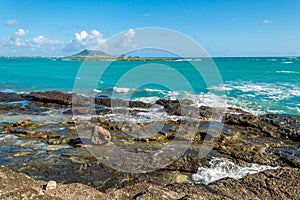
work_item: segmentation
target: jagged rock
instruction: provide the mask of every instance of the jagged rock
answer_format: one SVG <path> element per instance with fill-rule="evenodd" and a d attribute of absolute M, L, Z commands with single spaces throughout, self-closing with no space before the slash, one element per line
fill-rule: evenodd
<path fill-rule="evenodd" d="M 130 101 L 129 103 L 129 107 L 132 108 L 150 108 L 152 105 L 150 103 L 146 103 L 141 101 Z"/>
<path fill-rule="evenodd" d="M 121 130 L 123 132 L 127 133 L 138 132 L 136 131 L 140 130 L 141 127 L 138 125 L 134 123 L 127 121 L 123 121 L 121 122 L 115 122 L 115 123 L 117 127 L 117 129 Z"/>
<path fill-rule="evenodd" d="M 277 138 L 289 139 L 295 141 L 300 141 L 300 116 L 292 115 L 277 115 L 271 114 L 260 116 L 256 116 L 249 114 L 226 114 L 225 119 L 225 124 L 229 125 L 233 125 L 243 127 L 250 129 L 255 129 L 254 133 L 258 135 L 263 135 L 268 137 Z"/>
<path fill-rule="evenodd" d="M 75 121 L 73 120 L 68 120 L 66 121 L 60 122 L 60 125 L 74 125 L 75 123 Z"/>
<path fill-rule="evenodd" d="M 20 94 L 12 93 L 0 92 L 0 102 L 9 102 L 16 101 L 20 101 L 24 100 L 24 97 Z"/>
<path fill-rule="evenodd" d="M 100 126 L 94 126 L 92 132 L 91 140 L 91 144 L 98 145 L 106 144 L 106 143 L 110 142 L 111 138 L 110 132 L 102 127 Z"/>
<path fill-rule="evenodd" d="M 29 120 L 27 120 L 16 122 L 15 126 L 28 126 L 33 125 L 33 121 L 28 119 Z"/>
<path fill-rule="evenodd" d="M 254 199 L 299 199 L 300 195 L 299 191 L 300 183 L 298 179 L 300 175 L 300 169 L 294 168 L 283 168 L 276 170 L 269 170 L 248 176 L 238 180 L 227 178 L 217 181 L 206 186 L 200 185 L 196 185 L 189 183 L 174 183 L 164 186 L 145 181 L 140 181 L 134 184 L 131 184 L 121 188 L 111 188 L 106 190 L 105 193 L 97 191 L 96 189 L 80 184 L 60 184 L 54 189 L 43 192 L 42 187 L 46 182 L 35 180 L 22 173 L 15 172 L 5 167 L 0 166 L 0 194 L 2 199 L 44 199 L 48 200 L 53 199 L 67 199 L 65 200 L 78 199 L 104 200 L 121 199 L 127 200 L 134 199 L 169 199 L 173 200 L 178 199 L 212 200 L 221 199 L 243 199 L 247 200 Z"/>
<path fill-rule="evenodd" d="M 44 92 L 30 92 L 26 97 L 26 98 L 31 99 L 35 101 L 38 101 L 48 103 L 54 103 L 68 105 L 72 105 L 72 94 L 60 92 L 61 91 L 48 91 Z"/>
<path fill-rule="evenodd" d="M 0 199 L 26 199 L 41 200 L 39 199 L 48 200 L 65 200 L 80 199 L 99 200 L 106 199 L 106 194 L 102 193 L 91 187 L 86 186 L 82 184 L 75 183 L 67 185 L 59 184 L 56 189 L 48 190 L 43 190 L 43 186 L 47 184 L 47 182 L 36 180 L 31 178 L 25 174 L 13 171 L 3 166 L 0 166 Z"/>
<path fill-rule="evenodd" d="M 49 181 L 46 186 L 45 189 L 47 190 L 51 190 L 56 189 L 57 185 L 56 181 Z"/>
<path fill-rule="evenodd" d="M 170 104 L 179 103 L 179 100 L 172 100 L 160 99 L 155 102 L 155 103 L 163 106 L 167 104 Z"/>
<path fill-rule="evenodd" d="M 31 115 L 34 122 L 27 120 L 16 123 L 5 121 L 0 123 L 1 150 L 1 156 L 0 160 L 9 166 L 43 180 L 53 179 L 59 182 L 79 182 L 91 185 L 99 190 L 104 191 L 108 189 L 106 193 L 96 193 L 105 199 L 111 199 L 115 198 L 124 199 L 158 199 L 233 199 L 246 197 L 250 199 L 273 199 L 278 196 L 282 199 L 300 199 L 292 189 L 300 186 L 295 181 L 299 175 L 297 169 L 287 168 L 277 171 L 273 171 L 271 175 L 267 172 L 249 176 L 240 180 L 226 179 L 216 182 L 204 187 L 200 185 L 186 184 L 187 177 L 181 174 L 190 175 L 197 172 L 198 167 L 206 165 L 208 159 L 200 159 L 198 154 L 186 154 L 171 164 L 160 170 L 160 181 L 154 183 L 146 182 L 138 182 L 133 174 L 119 173 L 101 164 L 90 164 L 96 160 L 83 148 L 72 148 L 76 147 L 89 147 L 91 130 L 96 124 L 112 132 L 112 142 L 120 147 L 133 152 L 149 153 L 154 150 L 159 150 L 164 145 L 176 138 L 189 140 L 196 135 L 192 146 L 201 145 L 204 139 L 209 141 L 213 133 L 209 133 L 209 129 L 216 129 L 216 122 L 209 126 L 209 120 L 203 121 L 203 118 L 208 118 L 216 112 L 214 108 L 203 106 L 199 107 L 199 114 L 189 102 L 182 103 L 177 100 L 158 100 L 157 104 L 166 106 L 170 113 L 179 113 L 182 105 L 187 107 L 186 111 L 201 115 L 195 122 L 191 120 L 164 121 L 159 124 L 168 125 L 168 131 L 161 127 L 161 130 L 151 129 L 151 137 L 139 137 L 130 133 L 140 132 L 144 127 L 158 124 L 158 122 L 145 123 L 119 122 L 107 120 L 101 111 L 101 115 L 105 118 L 94 118 L 90 120 L 70 120 L 72 116 L 58 115 L 59 120 L 52 122 L 38 123 L 40 115 L 47 115 L 48 111 L 54 111 L 55 115 L 63 110 L 70 109 L 69 99 L 59 95 L 54 98 L 36 98 L 23 107 L 19 105 L 8 108 L 5 103 L 2 111 L 18 116 Z M 255 163 L 275 166 L 300 168 L 299 134 L 300 116 L 271 114 L 259 116 L 253 115 L 238 109 L 231 109 L 235 114 L 227 114 L 223 126 L 219 131 L 217 140 L 212 142 L 212 153 L 229 159 L 236 163 L 241 163 L 245 166 L 250 163 Z M 36 189 L 26 188 L 19 193 L 11 190 L 7 194 L 5 183 L 1 179 L 0 184 L 1 198 L 8 199 L 27 199 L 23 195 L 32 192 L 37 199 L 47 199 L 49 194 L 66 194 L 58 198 L 68 199 L 70 194 L 60 188 L 68 188 L 75 192 L 78 188 L 61 185 L 54 190 L 41 191 L 42 183 Z M 119 100 L 114 100 L 113 105 L 145 108 L 151 105 L 140 102 L 130 102 Z M 108 107 L 112 100 L 107 97 L 101 97 L 99 103 L 104 104 L 96 108 L 113 111 Z M 166 179 L 168 173 L 178 173 L 177 182 L 184 182 L 181 184 L 174 184 Z M 83 114 L 88 113 L 88 107 L 77 107 L 77 114 Z M 131 109 L 133 116 L 137 112 L 147 112 L 146 109 Z M 86 131 L 86 137 L 78 138 L 77 133 L 85 133 L 80 131 Z M 51 144 L 63 144 L 67 143 L 72 146 L 47 146 Z M 156 156 L 151 163 L 161 161 L 162 157 Z M 87 98 L 87 105 L 92 99 L 94 104 L 97 99 Z M 77 101 L 79 105 L 84 98 L 78 97 Z M 190 138 L 182 137 L 188 133 L 192 133 Z M 5 177 L 0 169 L 0 178 Z M 284 186 L 283 182 L 290 184 L 290 180 L 292 185 Z M 54 199 L 59 196 L 52 196 L 48 199 Z M 76 185 L 80 187 L 86 189 L 83 185 Z M 239 195 L 240 187 L 243 195 Z M 65 113 L 73 114 L 69 110 Z M 200 128 L 193 131 L 193 127 Z M 43 96 L 47 93 L 38 93 Z M 129 165 L 125 161 L 124 166 Z M 223 192 L 226 196 L 222 196 Z"/>

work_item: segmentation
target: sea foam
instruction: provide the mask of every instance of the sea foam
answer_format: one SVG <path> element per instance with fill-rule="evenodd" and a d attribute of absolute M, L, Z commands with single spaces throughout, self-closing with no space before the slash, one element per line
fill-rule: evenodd
<path fill-rule="evenodd" d="M 237 165 L 225 158 L 214 157 L 209 163 L 211 167 L 205 168 L 207 167 L 201 167 L 199 168 L 197 173 L 192 175 L 192 180 L 196 183 L 200 184 L 204 184 L 206 185 L 215 181 L 228 177 L 236 179 L 239 179 L 248 175 L 251 174 L 257 173 L 265 170 L 272 169 L 278 169 L 278 167 L 273 167 L 265 165 L 251 164 L 251 166 L 249 167 L 242 167 Z"/>

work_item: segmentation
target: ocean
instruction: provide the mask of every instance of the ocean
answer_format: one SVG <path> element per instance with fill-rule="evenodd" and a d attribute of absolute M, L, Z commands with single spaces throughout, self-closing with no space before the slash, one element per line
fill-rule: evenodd
<path fill-rule="evenodd" d="M 85 88 L 81 88 L 83 94 L 93 94 L 97 93 L 115 98 L 120 98 L 150 102 L 155 102 L 158 98 L 173 99 L 191 99 L 196 103 L 211 106 L 217 106 L 222 101 L 226 100 L 227 106 L 232 106 L 240 108 L 255 114 L 278 113 L 300 115 L 300 58 L 294 57 L 272 57 L 212 58 L 218 70 L 218 74 L 213 74 L 217 72 L 210 69 L 210 65 L 205 66 L 205 59 L 186 59 L 166 61 L 79 61 L 63 58 L 8 58 L 2 57 L 0 60 L 0 90 L 3 92 L 10 92 L 25 93 L 33 91 L 42 91 L 57 90 L 65 92 L 79 91 L 77 83 L 83 80 L 88 84 L 90 83 L 89 78 L 101 73 L 101 77 L 97 77 L 97 84 L 92 83 Z M 203 63 L 204 72 L 211 75 L 208 77 L 202 74 L 198 74 L 190 64 L 194 62 Z M 187 79 L 188 84 L 194 90 L 185 89 L 182 85 L 181 78 L 175 74 L 180 74 Z M 208 80 L 215 76 L 220 76 L 222 80 L 216 82 Z M 88 66 L 88 71 L 80 71 L 84 66 Z M 162 73 L 157 75 L 155 72 L 160 70 L 160 66 Z M 145 84 L 140 83 L 145 80 Z"/>

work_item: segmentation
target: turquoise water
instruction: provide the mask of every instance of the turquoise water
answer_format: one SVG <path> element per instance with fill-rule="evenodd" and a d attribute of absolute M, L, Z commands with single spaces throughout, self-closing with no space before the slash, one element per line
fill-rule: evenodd
<path fill-rule="evenodd" d="M 88 89 L 91 93 L 98 92 L 102 94 L 119 98 L 128 98 L 152 102 L 159 98 L 166 98 L 170 99 L 181 98 L 189 98 L 200 104 L 204 104 L 217 106 L 220 101 L 227 100 L 228 106 L 234 106 L 239 107 L 257 114 L 272 113 L 300 114 L 300 58 L 290 57 L 284 57 L 274 58 L 215 58 L 213 59 L 222 78 L 222 82 L 212 80 L 219 75 L 205 59 L 193 61 L 188 60 L 174 61 L 120 61 L 111 63 L 107 61 L 88 61 L 82 62 L 59 58 L 0 58 L 0 90 L 6 92 L 26 92 L 35 91 L 58 90 L 68 92 L 72 92 L 74 88 L 74 82 L 85 82 L 87 87 L 81 90 Z M 201 63 L 203 70 L 200 75 L 192 66 L 193 62 Z M 88 66 L 88 70 L 78 73 L 82 66 Z M 146 80 L 145 84 L 141 84 L 143 80 Z M 93 81 L 96 76 L 97 82 Z"/>

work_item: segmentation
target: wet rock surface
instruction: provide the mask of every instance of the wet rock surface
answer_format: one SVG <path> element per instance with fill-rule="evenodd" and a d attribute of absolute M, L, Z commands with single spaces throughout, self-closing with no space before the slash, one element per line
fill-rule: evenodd
<path fill-rule="evenodd" d="M 227 113 L 222 113 L 214 108 L 204 106 L 196 107 L 188 100 L 181 104 L 179 100 L 158 100 L 155 105 L 141 102 L 128 102 L 120 100 L 112 100 L 107 97 L 99 97 L 91 100 L 99 106 L 95 112 L 93 107 L 87 107 L 81 102 L 91 103 L 90 98 L 86 99 L 76 96 L 78 105 L 76 113 L 72 109 L 72 95 L 54 91 L 49 92 L 36 92 L 22 95 L 5 93 L 0 95 L 0 114 L 0 164 L 27 174 L 36 179 L 47 181 L 55 180 L 58 184 L 58 190 L 61 183 L 82 183 L 97 189 L 97 197 L 102 198 L 156 199 L 160 193 L 164 199 L 178 199 L 239 199 L 246 196 L 250 199 L 273 199 L 277 196 L 283 199 L 296 199 L 298 193 L 292 189 L 300 186 L 295 181 L 299 177 L 300 157 L 300 116 L 270 114 L 259 116 L 253 115 L 236 108 L 228 108 Z M 95 126 L 103 127 L 110 132 L 110 142 L 120 149 L 145 156 L 152 152 L 158 152 L 169 144 L 173 144 L 165 149 L 171 157 L 178 146 L 186 149 L 178 159 L 158 170 L 141 174 L 127 173 L 108 167 L 88 151 L 91 142 L 92 130 Z M 199 167 L 207 167 L 212 157 L 224 157 L 241 166 L 246 166 L 252 163 L 273 166 L 279 166 L 284 168 L 248 176 L 240 180 L 228 179 L 218 181 L 207 186 L 195 185 L 191 179 L 192 174 L 196 173 Z M 148 114 L 154 106 L 158 115 L 163 115 L 159 121 L 149 120 Z M 125 168 L 132 166 L 129 161 L 125 163 L 121 156 L 117 156 L 114 161 Z M 168 157 L 153 156 L 150 164 L 166 161 Z M 203 158 L 198 156 L 203 150 L 202 144 L 206 144 L 209 151 L 208 155 Z M 39 197 L 40 189 L 28 189 L 28 194 L 34 194 L 34 198 Z M 289 175 L 293 181 L 285 187 L 282 185 Z M 72 114 L 79 116 L 92 115 L 88 118 L 72 119 Z M 123 106 L 125 108 L 114 111 L 111 105 Z M 210 118 L 223 116 L 222 123 Z M 13 193 L 5 193 L 6 197 L 12 197 Z M 117 117 L 111 118 L 111 113 Z M 125 116 L 119 120 L 118 116 Z M 26 189 L 19 189 L 25 193 Z M 88 186 L 79 186 L 86 189 Z M 15 102 L 10 104 L 4 102 Z"/>
<path fill-rule="evenodd" d="M 79 183 L 65 184 L 58 184 L 50 190 L 45 190 L 44 185 L 49 185 L 44 181 L 35 180 L 22 173 L 15 172 L 3 166 L 0 166 L 0 198 L 5 199 L 87 199 L 91 200 L 128 199 L 197 199 L 201 200 L 204 199 L 299 199 L 300 195 L 298 191 L 300 185 L 298 178 L 300 175 L 300 170 L 295 168 L 284 168 L 277 170 L 269 170 L 257 174 L 253 174 L 241 179 L 237 180 L 229 178 L 221 180 L 207 186 L 184 183 L 179 183 L 163 185 L 158 185 L 150 182 L 140 181 L 132 185 L 128 185 L 120 189 L 114 188 L 109 189 L 104 192 L 100 192 L 93 188 Z"/>
<path fill-rule="evenodd" d="M 20 101 L 24 100 L 24 96 L 20 94 L 12 93 L 0 92 L 0 102 L 7 102 Z"/>
<path fill-rule="evenodd" d="M 27 96 L 26 94 L 26 98 L 31 99 L 34 101 L 38 101 L 48 103 L 55 103 L 60 104 L 71 105 L 72 103 L 72 94 L 65 93 L 58 91 L 49 91 L 45 92 L 30 92 Z"/>
<path fill-rule="evenodd" d="M 92 130 L 91 143 L 91 144 L 98 145 L 106 144 L 106 143 L 110 142 L 111 138 L 110 132 L 102 127 L 100 126 L 94 126 Z"/>

